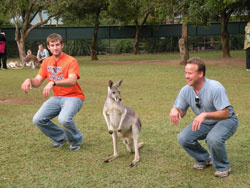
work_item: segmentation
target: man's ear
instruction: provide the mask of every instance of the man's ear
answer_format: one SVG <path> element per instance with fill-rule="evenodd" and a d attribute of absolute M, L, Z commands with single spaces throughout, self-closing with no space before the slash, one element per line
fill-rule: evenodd
<path fill-rule="evenodd" d="M 204 77 L 204 72 L 200 71 L 199 73 L 198 71 L 199 77 Z"/>

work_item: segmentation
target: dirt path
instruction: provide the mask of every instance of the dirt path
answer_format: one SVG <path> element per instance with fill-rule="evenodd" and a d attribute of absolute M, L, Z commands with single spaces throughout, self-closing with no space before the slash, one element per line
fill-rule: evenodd
<path fill-rule="evenodd" d="M 245 57 L 232 57 L 230 58 L 225 58 L 207 59 L 202 59 L 204 60 L 206 65 L 210 65 L 227 66 L 236 66 L 245 67 Z M 124 60 L 120 61 L 114 60 L 109 60 L 101 61 L 101 60 L 96 63 L 105 63 L 124 64 L 150 64 L 169 65 L 179 65 L 179 60 L 146 60 L 128 61 Z"/>
<path fill-rule="evenodd" d="M 15 104 L 23 104 L 32 103 L 33 101 L 29 99 L 21 98 L 0 98 L 0 105 L 1 103 L 4 104 L 10 103 Z"/>

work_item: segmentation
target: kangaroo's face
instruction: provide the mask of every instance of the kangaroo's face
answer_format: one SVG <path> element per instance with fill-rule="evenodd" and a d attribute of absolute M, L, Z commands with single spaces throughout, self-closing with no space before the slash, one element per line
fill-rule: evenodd
<path fill-rule="evenodd" d="M 114 84 L 113 85 L 113 81 L 110 80 L 109 82 L 108 93 L 109 97 L 113 99 L 114 101 L 119 102 L 122 100 L 120 93 L 120 91 L 118 89 L 119 85 L 120 86 L 122 82 L 122 80 L 121 80 L 118 82 Z"/>
<path fill-rule="evenodd" d="M 122 99 L 120 95 L 120 91 L 117 89 L 119 88 L 113 87 L 110 89 L 110 95 L 113 100 L 117 102 L 120 102 Z"/>

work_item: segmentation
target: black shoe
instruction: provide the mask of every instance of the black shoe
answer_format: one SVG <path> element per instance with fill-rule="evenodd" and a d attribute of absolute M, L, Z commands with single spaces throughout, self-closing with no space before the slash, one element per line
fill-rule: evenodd
<path fill-rule="evenodd" d="M 64 146 L 64 143 L 60 143 L 54 142 L 53 147 L 56 148 L 60 148 Z"/>

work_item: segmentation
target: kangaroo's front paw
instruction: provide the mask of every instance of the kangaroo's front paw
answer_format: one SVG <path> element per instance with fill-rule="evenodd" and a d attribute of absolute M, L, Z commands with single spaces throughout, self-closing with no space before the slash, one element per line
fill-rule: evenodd
<path fill-rule="evenodd" d="M 119 127 L 118 132 L 121 132 L 121 129 Z"/>
<path fill-rule="evenodd" d="M 113 134 L 113 130 L 109 130 L 109 134 Z"/>

